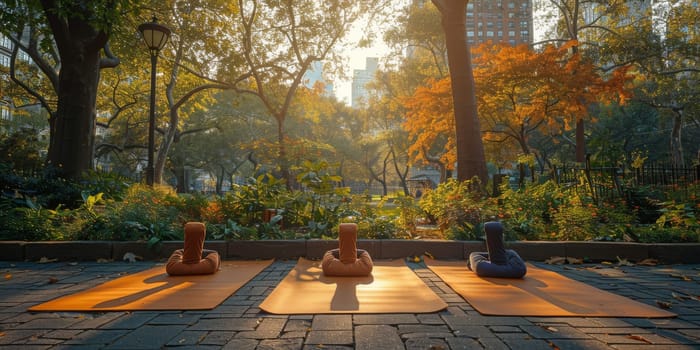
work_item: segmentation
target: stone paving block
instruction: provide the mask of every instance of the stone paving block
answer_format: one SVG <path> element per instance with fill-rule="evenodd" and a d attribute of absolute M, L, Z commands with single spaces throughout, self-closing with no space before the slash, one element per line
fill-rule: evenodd
<path fill-rule="evenodd" d="M 197 314 L 191 313 L 187 314 L 183 313 L 167 313 L 163 314 L 160 314 L 148 321 L 148 324 L 153 325 L 170 325 L 168 324 L 177 325 L 191 325 L 197 322 L 202 316 L 201 314 Z"/>
<path fill-rule="evenodd" d="M 335 345 L 348 345 L 353 344 L 353 332 L 350 328 L 350 330 L 335 330 L 331 331 L 325 330 L 313 330 L 309 332 L 306 339 L 305 344 L 312 344 Z"/>
<path fill-rule="evenodd" d="M 612 350 L 616 348 L 614 348 L 605 344 L 605 343 L 596 340 L 588 339 L 555 339 L 551 341 L 552 347 L 561 350 Z"/>
<path fill-rule="evenodd" d="M 260 342 L 256 349 L 257 350 L 297 350 L 302 348 L 303 339 L 299 338 L 300 339 L 286 339 L 268 340 L 264 340 Z"/>
<path fill-rule="evenodd" d="M 243 331 L 236 334 L 235 338 L 242 338 L 265 339 L 272 339 L 277 338 L 280 334 L 287 320 L 280 318 L 264 318 L 257 327 L 254 331 Z"/>
<path fill-rule="evenodd" d="M 148 312 L 139 312 L 137 313 L 125 313 L 120 316 L 112 321 L 105 324 L 99 327 L 101 329 L 135 329 L 143 325 L 158 315 L 156 313 Z"/>
<path fill-rule="evenodd" d="M 67 328 L 76 323 L 82 321 L 76 317 L 68 317 L 66 318 L 40 318 L 34 319 L 30 321 L 16 325 L 13 329 L 33 329 L 35 330 L 46 329 Z"/>
<path fill-rule="evenodd" d="M 255 350 L 258 345 L 259 341 L 252 339 L 240 339 L 234 338 L 229 341 L 222 349 L 227 350 Z"/>
<path fill-rule="evenodd" d="M 357 314 L 353 316 L 353 322 L 355 325 L 372 324 L 390 325 L 405 324 L 415 324 L 419 322 L 415 314 Z M 439 323 L 442 323 L 441 319 Z"/>
<path fill-rule="evenodd" d="M 511 348 L 506 345 L 501 339 L 493 337 L 494 338 L 482 338 L 478 339 L 479 343 L 481 343 L 484 347 L 484 349 L 493 350 L 510 350 Z M 515 348 L 519 350 L 522 349 L 527 349 L 523 347 L 519 347 L 521 348 Z"/>
<path fill-rule="evenodd" d="M 314 316 L 311 328 L 314 331 L 339 330 L 352 330 L 352 315 L 344 315 L 340 314 L 338 315 L 318 315 Z"/>
<path fill-rule="evenodd" d="M 537 339 L 531 337 L 525 333 L 501 333 L 496 336 L 507 345 L 514 349 L 541 350 L 552 350 L 552 347 L 547 340 Z"/>
<path fill-rule="evenodd" d="M 106 347 L 106 349 L 156 349 L 161 348 L 163 344 L 167 344 L 172 339 L 178 335 L 186 327 L 179 325 L 169 325 L 165 326 L 155 325 L 145 325 L 126 334 L 115 342 Z"/>
<path fill-rule="evenodd" d="M 426 325 L 417 324 L 413 325 L 398 325 L 398 331 L 399 335 L 403 336 L 404 334 L 415 333 L 447 333 L 451 335 L 449 328 L 445 325 Z"/>
<path fill-rule="evenodd" d="M 236 333 L 231 331 L 217 331 L 215 332 L 209 332 L 200 342 L 200 344 L 205 345 L 215 345 L 222 346 L 226 344 L 234 337 Z"/>
<path fill-rule="evenodd" d="M 186 330 L 181 332 L 171 339 L 166 345 L 171 347 L 180 346 L 196 345 L 209 333 L 206 331 L 190 331 Z"/>
<path fill-rule="evenodd" d="M 482 346 L 476 339 L 457 337 L 447 338 L 446 341 L 448 345 L 450 350 L 480 350 L 484 348 Z M 491 348 L 486 348 L 489 349 Z"/>
<path fill-rule="evenodd" d="M 401 350 L 405 348 L 396 328 L 385 325 L 361 325 L 356 327 L 355 328 L 355 349 L 360 350 L 372 350 L 376 349 L 389 350 Z"/>
<path fill-rule="evenodd" d="M 56 241 L 52 242 L 28 242 L 24 244 L 24 259 L 31 261 L 38 261 L 43 257 L 51 259 L 57 259 L 61 261 L 95 261 L 98 259 L 110 259 L 112 256 L 112 243 L 106 241 L 102 242 L 96 241 Z"/>
<path fill-rule="evenodd" d="M 196 323 L 188 327 L 188 330 L 197 330 L 220 331 L 253 331 L 259 322 L 254 318 L 216 318 L 214 319 L 201 319 Z"/>
<path fill-rule="evenodd" d="M 309 331 L 311 327 L 311 323 L 309 320 L 301 319 L 289 319 L 286 323 L 283 331 L 286 332 L 304 332 Z"/>
<path fill-rule="evenodd" d="M 81 329 L 59 329 L 57 330 L 45 333 L 42 337 L 55 339 L 59 339 L 66 340 L 71 339 L 75 337 L 79 334 L 85 331 Z"/>
<path fill-rule="evenodd" d="M 112 343 L 128 332 L 127 330 L 113 329 L 115 330 L 103 329 L 89 329 L 65 341 L 64 344 L 71 345 L 77 344 L 84 345 L 93 345 L 96 347 L 99 345 L 104 346 Z"/>
<path fill-rule="evenodd" d="M 405 350 L 412 350 L 435 349 L 447 349 L 449 346 L 445 339 L 435 338 L 412 338 L 405 341 Z"/>
<path fill-rule="evenodd" d="M 590 339 L 590 336 L 570 326 L 556 326 L 536 325 L 528 326 L 530 325 L 525 325 L 519 327 L 534 338 L 545 339 L 549 340 L 554 339 Z"/>
<path fill-rule="evenodd" d="M 73 324 L 68 328 L 73 329 L 95 329 L 99 328 L 104 325 L 115 320 L 123 315 L 123 313 L 117 312 L 108 312 L 103 314 L 81 314 L 82 320 Z"/>
<path fill-rule="evenodd" d="M 592 337 L 601 341 L 607 344 L 617 345 L 618 344 L 626 344 L 647 345 L 651 344 L 658 345 L 668 345 L 677 344 L 675 341 L 655 334 L 635 333 L 629 334 L 591 334 Z"/>
<path fill-rule="evenodd" d="M 473 325 L 467 324 L 461 325 L 455 325 L 449 326 L 453 334 L 458 337 L 467 337 L 477 339 L 491 338 L 495 338 L 497 336 L 487 327 L 482 325 L 478 325 L 474 324 Z"/>
<path fill-rule="evenodd" d="M 4 335 L 0 338 L 0 345 L 7 345 L 17 343 L 22 340 L 29 338 L 38 334 L 42 334 L 35 330 L 27 329 L 23 330 L 9 329 L 3 329 L 2 331 Z"/>
<path fill-rule="evenodd" d="M 423 324 L 444 324 L 443 320 L 442 320 L 438 314 L 419 314 L 415 316 L 420 323 Z M 403 323 L 411 323 L 409 322 L 400 322 Z"/>
<path fill-rule="evenodd" d="M 306 240 L 277 240 L 275 241 L 232 241 L 228 242 L 228 250 L 227 257 L 237 259 L 267 259 L 271 258 L 282 259 L 295 259 L 306 255 Z"/>

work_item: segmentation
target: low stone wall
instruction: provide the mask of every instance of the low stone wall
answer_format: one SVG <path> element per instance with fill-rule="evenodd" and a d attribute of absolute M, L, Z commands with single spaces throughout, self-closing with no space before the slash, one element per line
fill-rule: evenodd
<path fill-rule="evenodd" d="M 578 258 L 596 262 L 603 261 L 617 262 L 617 258 L 638 261 L 648 258 L 656 259 L 663 263 L 700 263 L 700 244 L 654 244 L 609 242 L 562 242 L 540 241 L 507 241 L 507 247 L 516 250 L 524 259 L 532 261 L 543 261 L 554 256 Z M 167 258 L 174 250 L 183 247 L 183 241 L 166 241 L 153 248 L 149 248 L 146 242 L 93 241 L 61 241 L 39 242 L 0 241 L 0 261 L 39 261 L 42 257 L 64 261 L 94 261 L 100 259 L 121 260 L 128 251 L 143 260 L 161 260 Z M 206 241 L 205 248 L 217 250 L 225 259 L 295 259 L 299 257 L 314 259 L 320 259 L 324 252 L 339 245 L 336 240 L 272 240 L 268 241 Z M 428 253 L 438 259 L 453 259 L 466 260 L 471 251 L 486 251 L 484 242 L 478 241 L 410 240 L 358 240 L 358 247 L 367 250 L 374 259 L 392 259 Z"/>

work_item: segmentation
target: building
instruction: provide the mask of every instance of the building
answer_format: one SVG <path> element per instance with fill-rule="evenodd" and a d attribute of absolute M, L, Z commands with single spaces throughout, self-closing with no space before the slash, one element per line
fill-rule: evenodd
<path fill-rule="evenodd" d="M 11 56 L 11 51 L 13 47 L 12 43 L 9 38 L 0 33 L 0 72 L 2 72 L 0 75 L 0 121 L 7 121 L 11 120 L 11 104 L 6 99 L 3 93 L 5 88 L 9 82 L 9 77 L 4 73 L 9 71 Z"/>
<path fill-rule="evenodd" d="M 496 43 L 507 43 L 511 45 L 528 44 L 533 43 L 533 17 L 532 0 L 472 0 L 467 5 L 466 21 L 467 33 L 467 40 L 470 46 L 474 46 L 489 41 Z"/>
<path fill-rule="evenodd" d="M 365 69 L 355 69 L 353 72 L 351 96 L 351 107 L 355 108 L 359 108 L 362 104 L 366 102 L 369 95 L 366 86 L 373 80 L 378 68 L 378 57 L 367 57 L 366 60 Z"/>

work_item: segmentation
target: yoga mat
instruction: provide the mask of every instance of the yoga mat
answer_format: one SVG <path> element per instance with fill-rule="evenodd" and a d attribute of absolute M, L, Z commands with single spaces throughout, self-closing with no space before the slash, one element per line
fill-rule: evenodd
<path fill-rule="evenodd" d="M 426 265 L 480 313 L 486 315 L 513 316 L 557 316 L 610 317 L 640 317 L 649 318 L 676 317 L 674 313 L 596 288 L 568 278 L 557 273 L 528 264 L 528 270 L 524 279 L 484 278 L 478 276 L 467 268 L 466 261 L 442 261 L 425 259 Z"/>
<path fill-rule="evenodd" d="M 29 308 L 28 311 L 126 311 L 149 310 L 205 310 L 214 308 L 265 268 L 271 264 L 273 260 L 262 261 L 222 261 L 220 271 L 211 275 L 169 276 L 165 271 L 165 266 L 159 266 L 112 280 L 90 289 L 61 297 Z"/>
<path fill-rule="evenodd" d="M 446 303 L 441 299 L 410 270 L 402 260 L 386 261 L 375 261 L 371 277 L 330 277 L 323 275 L 320 262 L 300 258 L 297 264 L 260 305 L 261 310 L 274 314 L 321 314 L 344 313 L 425 313 L 438 311 L 447 307 Z"/>

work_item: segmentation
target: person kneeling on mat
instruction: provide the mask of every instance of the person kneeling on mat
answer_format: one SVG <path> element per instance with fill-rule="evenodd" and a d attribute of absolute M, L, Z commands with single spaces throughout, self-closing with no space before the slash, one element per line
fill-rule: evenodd
<path fill-rule="evenodd" d="M 519 255 L 513 250 L 504 248 L 503 227 L 500 222 L 486 222 L 484 227 L 488 252 L 472 252 L 469 256 L 469 268 L 475 272 L 479 277 L 485 277 L 522 278 L 526 273 L 526 265 Z"/>
<path fill-rule="evenodd" d="M 171 255 L 166 265 L 166 272 L 170 275 L 193 275 L 212 274 L 218 271 L 220 266 L 220 258 L 218 252 L 213 250 L 203 249 L 206 233 L 206 228 L 204 224 L 200 222 L 187 222 L 184 231 L 184 249 L 177 249 Z"/>

